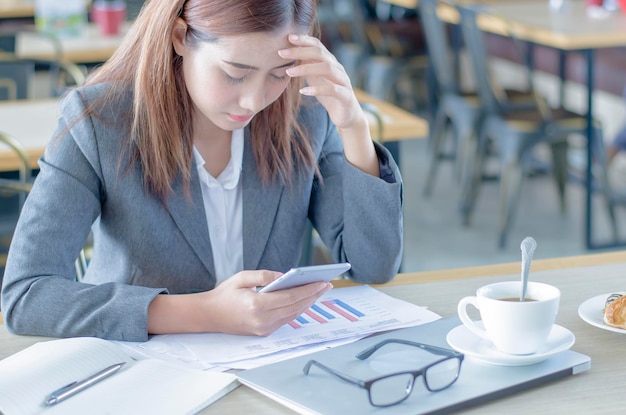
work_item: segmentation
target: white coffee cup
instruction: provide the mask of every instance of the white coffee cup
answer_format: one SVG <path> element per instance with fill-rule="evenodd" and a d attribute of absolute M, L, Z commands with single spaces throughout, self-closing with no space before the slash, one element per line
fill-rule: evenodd
<path fill-rule="evenodd" d="M 536 353 L 546 343 L 555 321 L 558 310 L 560 298 L 560 292 L 558 288 L 547 284 L 536 282 L 528 282 L 526 297 L 527 301 L 520 303 L 521 282 L 517 281 L 492 283 L 478 289 L 475 296 L 462 297 L 458 305 L 458 315 L 465 326 L 476 335 L 491 341 L 496 348 L 505 353 L 519 355 Z M 472 305 L 479 310 L 484 329 L 469 317 L 467 311 L 467 305 Z"/>

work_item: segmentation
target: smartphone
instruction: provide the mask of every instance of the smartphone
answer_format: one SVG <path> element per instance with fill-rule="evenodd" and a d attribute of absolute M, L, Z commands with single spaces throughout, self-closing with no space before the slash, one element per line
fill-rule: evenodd
<path fill-rule="evenodd" d="M 347 263 L 339 263 L 335 264 L 317 265 L 293 268 L 266 286 L 258 288 L 259 293 L 268 292 L 290 288 L 315 282 L 323 281 L 327 282 L 347 271 L 351 268 L 351 264 Z"/>

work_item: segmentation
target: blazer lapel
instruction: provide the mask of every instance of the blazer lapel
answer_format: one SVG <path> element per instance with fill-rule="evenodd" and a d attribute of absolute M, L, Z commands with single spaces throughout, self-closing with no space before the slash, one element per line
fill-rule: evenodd
<path fill-rule="evenodd" d="M 215 276 L 215 271 L 212 253 L 212 249 L 208 231 L 208 227 L 196 165 L 194 160 L 192 168 L 190 187 L 190 193 L 191 201 L 184 193 L 181 176 L 179 175 L 174 185 L 175 192 L 167 198 L 167 207 L 171 216 L 183 235 L 187 240 L 194 251 L 211 275 Z"/>
<path fill-rule="evenodd" d="M 244 137 L 244 150 L 242 174 L 241 178 L 243 189 L 243 243 L 244 269 L 257 269 L 264 251 L 269 239 L 284 186 L 279 184 L 264 185 L 260 178 L 252 149 L 252 143 L 249 127 L 246 127 Z"/>

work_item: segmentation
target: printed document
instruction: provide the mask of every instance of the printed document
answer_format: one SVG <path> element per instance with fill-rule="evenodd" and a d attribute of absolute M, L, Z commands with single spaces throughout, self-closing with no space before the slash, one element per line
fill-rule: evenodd
<path fill-rule="evenodd" d="M 334 289 L 328 292 L 309 309 L 295 320 L 283 326 L 267 337 L 234 335 L 218 333 L 176 334 L 154 336 L 146 343 L 121 343 L 137 353 L 146 356 L 175 360 L 204 369 L 211 369 L 223 371 L 230 369 L 247 369 L 272 362 L 354 341 L 374 333 L 423 324 L 439 319 L 440 316 L 422 307 L 391 297 L 367 285 Z"/>

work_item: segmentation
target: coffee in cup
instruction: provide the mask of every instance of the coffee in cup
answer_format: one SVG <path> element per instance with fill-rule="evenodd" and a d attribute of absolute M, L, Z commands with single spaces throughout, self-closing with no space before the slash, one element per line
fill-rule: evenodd
<path fill-rule="evenodd" d="M 555 321 L 558 310 L 560 298 L 560 291 L 555 287 L 547 284 L 536 282 L 528 282 L 527 293 L 524 302 L 520 301 L 521 282 L 517 281 L 492 283 L 478 289 L 475 296 L 462 297 L 458 305 L 458 315 L 465 326 L 473 333 L 492 342 L 495 347 L 501 351 L 509 354 L 522 355 L 535 353 L 546 343 Z M 467 310 L 469 304 L 479 310 L 482 323 L 482 327 L 469 317 Z"/>

